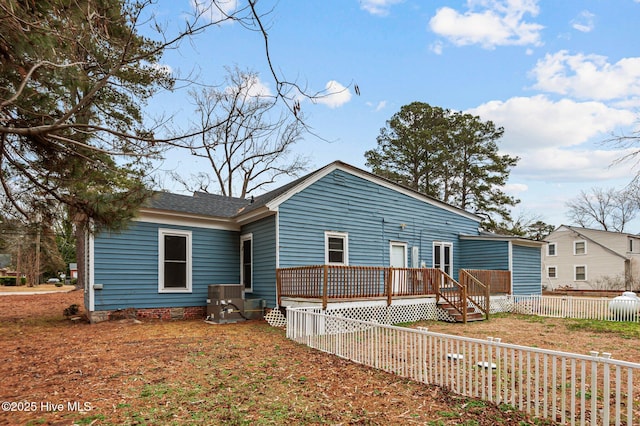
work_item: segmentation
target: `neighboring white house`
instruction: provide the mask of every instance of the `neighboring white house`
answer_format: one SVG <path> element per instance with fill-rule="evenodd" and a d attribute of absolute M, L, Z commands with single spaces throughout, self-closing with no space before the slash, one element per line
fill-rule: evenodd
<path fill-rule="evenodd" d="M 575 289 L 625 290 L 640 290 L 640 235 L 591 229 L 565 225 L 561 225 L 543 240 L 549 244 L 542 248 L 543 269 L 542 274 L 543 283 L 549 290 L 567 287 Z"/>

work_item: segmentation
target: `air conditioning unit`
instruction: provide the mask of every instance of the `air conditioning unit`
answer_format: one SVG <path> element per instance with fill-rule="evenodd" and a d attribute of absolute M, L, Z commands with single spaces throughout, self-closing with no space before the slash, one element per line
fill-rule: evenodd
<path fill-rule="evenodd" d="M 208 285 L 207 312 L 207 321 L 218 324 L 232 323 L 244 320 L 244 286 L 240 284 L 236 284 L 230 285 Z"/>

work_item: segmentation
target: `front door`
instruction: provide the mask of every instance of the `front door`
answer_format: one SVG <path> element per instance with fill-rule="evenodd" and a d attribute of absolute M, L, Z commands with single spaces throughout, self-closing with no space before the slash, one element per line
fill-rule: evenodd
<path fill-rule="evenodd" d="M 390 266 L 393 268 L 407 268 L 407 243 L 391 242 L 390 245 Z M 401 290 L 405 281 L 406 270 L 394 270 L 392 276 L 393 292 L 398 294 Z"/>

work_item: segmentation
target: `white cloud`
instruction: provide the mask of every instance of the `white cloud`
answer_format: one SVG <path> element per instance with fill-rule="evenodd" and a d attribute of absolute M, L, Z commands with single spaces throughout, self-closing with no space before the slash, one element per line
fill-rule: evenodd
<path fill-rule="evenodd" d="M 587 10 L 583 10 L 576 18 L 574 18 L 571 22 L 573 28 L 579 31 L 584 32 L 589 32 L 593 30 L 595 26 L 595 20 L 594 22 L 595 15 Z"/>
<path fill-rule="evenodd" d="M 525 15 L 537 16 L 539 12 L 537 0 L 467 0 L 467 6 L 468 10 L 463 13 L 449 7 L 443 7 L 439 9 L 429 22 L 430 29 L 435 33 L 447 39 L 458 46 L 478 44 L 487 49 L 492 49 L 497 46 L 512 45 L 541 45 L 540 32 L 544 27 L 540 24 L 523 21 Z"/>
<path fill-rule="evenodd" d="M 198 14 L 209 21 L 215 23 L 232 22 L 234 21 L 227 20 L 227 17 L 235 12 L 238 8 L 238 0 L 190 0 L 191 8 Z"/>
<path fill-rule="evenodd" d="M 249 74 L 245 74 L 242 83 L 242 87 L 241 91 L 245 98 L 264 97 L 269 97 L 273 96 L 273 95 L 269 87 L 261 81 L 257 75 Z M 238 86 L 227 86 L 225 89 L 226 93 L 230 95 L 236 94 L 238 90 Z"/>
<path fill-rule="evenodd" d="M 632 173 L 628 165 L 624 164 L 613 166 L 614 162 L 626 155 L 631 153 L 631 149 L 623 150 L 591 150 L 587 149 L 569 150 L 550 148 L 531 152 L 523 156 L 514 170 L 514 174 L 519 177 L 534 180 L 550 182 L 585 182 L 602 181 L 616 179 L 629 179 Z"/>
<path fill-rule="evenodd" d="M 529 189 L 528 185 L 519 183 L 509 183 L 505 185 L 501 188 L 508 194 L 517 196 L 517 194 L 520 194 L 525 192 Z"/>
<path fill-rule="evenodd" d="M 362 10 L 364 10 L 373 15 L 380 16 L 384 16 L 388 15 L 390 7 L 403 1 L 404 0 L 360 0 L 360 6 Z"/>
<path fill-rule="evenodd" d="M 442 42 L 438 40 L 430 45 L 429 47 L 431 51 L 438 55 L 441 55 L 443 51 L 443 44 Z"/>
<path fill-rule="evenodd" d="M 626 151 L 611 149 L 592 150 L 590 144 L 603 141 L 620 128 L 633 125 L 636 116 L 632 112 L 609 107 L 599 102 L 577 102 L 567 99 L 553 101 L 543 95 L 531 97 L 518 97 L 503 101 L 491 101 L 466 112 L 478 115 L 483 120 L 492 120 L 496 125 L 504 127 L 505 133 L 499 144 L 501 151 L 522 157 L 516 168 L 518 175 L 540 180 L 559 180 L 574 181 L 578 179 L 603 179 L 630 173 L 622 167 L 609 168 L 611 163 L 624 155 Z"/>
<path fill-rule="evenodd" d="M 331 108 L 336 108 L 350 101 L 352 95 L 349 89 L 333 79 L 327 83 L 325 87 L 325 91 L 319 97 L 314 100 L 315 103 L 323 104 Z"/>
<path fill-rule="evenodd" d="M 631 126 L 636 118 L 632 112 L 609 107 L 599 102 L 577 102 L 567 99 L 553 101 L 542 94 L 532 97 L 517 97 L 504 101 L 491 101 L 468 111 L 505 128 L 505 133 L 500 146 L 511 152 L 522 152 L 551 147 L 574 147 L 582 144 L 599 135 L 606 135 L 621 126 Z"/>
<path fill-rule="evenodd" d="M 533 87 L 539 90 L 571 96 L 582 99 L 613 100 L 640 96 L 640 57 L 623 58 L 614 64 L 608 62 L 606 56 L 577 54 L 571 56 L 565 49 L 556 53 L 547 55 L 538 62 L 530 74 L 537 80 Z"/>
<path fill-rule="evenodd" d="M 371 102 L 366 102 L 366 105 L 374 109 L 374 112 L 378 112 L 382 110 L 386 107 L 387 101 L 383 100 L 375 104 Z"/>

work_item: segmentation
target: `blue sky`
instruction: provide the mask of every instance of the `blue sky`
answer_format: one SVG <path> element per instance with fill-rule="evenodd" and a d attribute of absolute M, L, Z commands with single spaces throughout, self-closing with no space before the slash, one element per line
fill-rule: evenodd
<path fill-rule="evenodd" d="M 498 143 L 502 152 L 522 157 L 517 167 L 513 168 L 506 191 L 522 200 L 513 214 L 535 216 L 556 226 L 567 222 L 565 201 L 592 187 L 623 187 L 638 170 L 632 161 L 612 166 L 614 161 L 631 151 L 604 142 L 613 134 L 636 131 L 640 116 L 640 37 L 636 28 L 640 18 L 640 0 L 470 0 L 466 1 L 366 0 L 278 1 L 260 0 L 258 9 L 271 12 L 263 19 L 267 25 L 272 59 L 279 73 L 314 91 L 346 88 L 320 102 L 302 101 L 302 108 L 312 129 L 323 139 L 308 136 L 294 148 L 310 158 L 310 171 L 338 159 L 365 169 L 364 152 L 376 147 L 376 138 L 387 120 L 404 105 L 417 101 L 474 114 L 505 128 L 505 135 Z M 236 24 L 223 24 L 198 36 L 163 58 L 164 64 L 183 75 L 194 73 L 204 84 L 222 84 L 226 65 L 250 69 L 260 73 L 261 83 L 273 92 L 274 84 L 267 71 L 262 38 Z M 159 96 L 151 106 L 175 117 L 177 125 L 187 122 L 193 111 L 184 90 Z M 159 2 L 156 12 L 159 19 L 175 25 L 193 6 L 189 0 Z M 183 152 L 171 151 L 159 169 L 190 172 L 209 169 Z M 640 220 L 636 220 L 626 232 L 640 232 Z M 229 8 L 244 6 L 242 0 L 226 2 Z M 166 179 L 163 186 L 175 190 L 179 189 Z M 355 95 L 353 85 L 360 87 L 361 95 Z"/>

